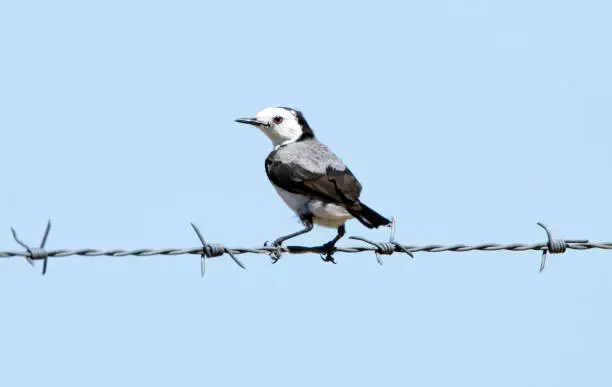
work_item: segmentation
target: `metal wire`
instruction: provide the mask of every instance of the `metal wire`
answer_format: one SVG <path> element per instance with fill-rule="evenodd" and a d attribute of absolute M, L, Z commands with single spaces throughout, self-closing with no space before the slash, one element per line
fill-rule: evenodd
<path fill-rule="evenodd" d="M 204 265 L 205 259 L 215 258 L 228 254 L 236 264 L 245 269 L 241 261 L 237 259 L 236 255 L 247 254 L 262 254 L 273 256 L 279 253 L 284 254 L 303 254 L 312 253 L 317 254 L 328 253 L 320 246 L 316 247 L 294 246 L 266 246 L 250 248 L 240 247 L 229 247 L 219 244 L 210 244 L 206 242 L 196 225 L 191 224 L 202 246 L 184 249 L 171 248 L 165 249 L 149 249 L 145 248 L 132 250 L 115 249 L 109 250 L 87 249 L 67 249 L 45 250 L 44 247 L 52 225 L 49 220 L 39 248 L 31 248 L 19 239 L 15 230 L 11 227 L 11 231 L 16 242 L 23 247 L 26 251 L 0 251 L 0 258 L 23 257 L 33 264 L 37 260 L 44 260 L 42 275 L 46 274 L 48 258 L 58 258 L 72 256 L 80 256 L 95 257 L 104 256 L 113 257 L 167 255 L 171 256 L 182 255 L 201 255 L 201 272 L 204 276 L 205 269 Z M 578 251 L 594 249 L 612 250 L 612 242 L 591 243 L 587 240 L 577 239 L 553 239 L 550 230 L 542 223 L 537 224 L 546 231 L 548 242 L 531 244 L 519 243 L 506 244 L 488 243 L 473 245 L 458 244 L 454 245 L 440 245 L 436 244 L 421 246 L 403 245 L 395 240 L 395 221 L 393 222 L 391 237 L 389 241 L 376 242 L 362 237 L 350 237 L 350 239 L 359 240 L 368 244 L 361 246 L 335 247 L 334 252 L 349 253 L 374 252 L 379 263 L 383 264 L 381 255 L 390 255 L 394 253 L 403 253 L 414 257 L 413 253 L 465 252 L 472 251 L 542 251 L 542 258 L 540 266 L 540 273 L 544 270 L 547 254 L 560 254 L 569 249 Z"/>

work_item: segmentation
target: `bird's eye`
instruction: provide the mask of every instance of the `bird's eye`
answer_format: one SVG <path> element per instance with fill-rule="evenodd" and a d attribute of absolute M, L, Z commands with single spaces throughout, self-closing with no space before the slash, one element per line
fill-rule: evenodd
<path fill-rule="evenodd" d="M 283 117 L 279 116 L 275 116 L 273 119 L 273 122 L 276 124 L 281 124 L 283 121 Z"/>

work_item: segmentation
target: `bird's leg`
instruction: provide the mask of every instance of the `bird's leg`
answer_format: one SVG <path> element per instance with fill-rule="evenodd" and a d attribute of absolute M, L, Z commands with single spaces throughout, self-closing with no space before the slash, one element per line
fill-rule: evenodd
<path fill-rule="evenodd" d="M 305 227 L 301 230 L 288 235 L 277 238 L 273 243 L 279 250 L 279 252 L 272 254 L 273 263 L 276 263 L 280 258 L 280 250 L 281 244 L 285 241 L 300 235 L 310 232 L 313 228 L 313 223 L 311 217 L 302 217 L 302 221 Z"/>
<path fill-rule="evenodd" d="M 322 258 L 323 261 L 328 262 L 336 263 L 333 257 L 334 250 L 335 248 L 335 244 L 344 236 L 346 231 L 344 224 L 339 226 L 337 230 L 337 235 L 332 240 L 321 246 L 320 246 L 323 251 Z"/>
<path fill-rule="evenodd" d="M 275 246 L 279 246 L 285 241 L 295 237 L 306 233 L 312 230 L 313 226 L 312 222 L 304 222 L 304 229 L 285 236 L 277 238 L 273 243 Z"/>

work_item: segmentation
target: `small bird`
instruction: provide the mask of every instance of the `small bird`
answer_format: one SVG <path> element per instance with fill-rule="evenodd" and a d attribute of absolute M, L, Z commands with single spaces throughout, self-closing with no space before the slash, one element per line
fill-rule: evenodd
<path fill-rule="evenodd" d="M 274 149 L 265 160 L 265 167 L 268 178 L 287 205 L 297 214 L 304 226 L 302 230 L 280 237 L 272 243 L 279 248 L 283 242 L 294 237 L 307 233 L 313 229 L 313 224 L 338 229 L 335 238 L 320 247 L 326 254 L 324 260 L 334 262 L 332 255 L 336 242 L 345 235 L 345 222 L 354 217 L 369 229 L 388 225 L 392 222 L 361 202 L 359 198 L 362 186 L 352 173 L 335 154 L 315 138 L 313 131 L 300 111 L 285 107 L 271 107 L 263 110 L 252 118 L 238 118 L 235 122 L 257 126 L 272 141 Z"/>

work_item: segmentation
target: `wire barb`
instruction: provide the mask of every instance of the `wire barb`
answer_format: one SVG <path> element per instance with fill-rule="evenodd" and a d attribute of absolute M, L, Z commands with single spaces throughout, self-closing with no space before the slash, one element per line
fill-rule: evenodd
<path fill-rule="evenodd" d="M 43 259 L 42 275 L 46 275 L 49 253 L 44 249 L 51 227 L 51 220 L 48 220 L 39 248 L 31 248 L 26 244 L 19 239 L 15 230 L 13 227 L 10 228 L 13 236 L 14 240 L 26 250 L 28 254 L 23 256 L 31 266 L 34 266 L 34 259 Z"/>
<path fill-rule="evenodd" d="M 588 240 L 573 240 L 553 239 L 551 232 L 547 226 L 541 222 L 537 222 L 537 225 L 544 229 L 547 235 L 547 243 L 546 247 L 542 251 L 541 262 L 539 272 L 542 273 L 545 268 L 547 255 L 548 253 L 553 254 L 560 254 L 566 252 L 568 244 L 584 244 L 588 243 Z"/>
<path fill-rule="evenodd" d="M 405 248 L 399 243 L 396 241 L 395 236 L 397 220 L 396 219 L 394 215 L 392 218 L 391 229 L 391 233 L 390 237 L 389 242 L 393 244 L 402 252 L 406 254 L 412 258 L 413 259 L 415 258 L 412 252 L 411 252 Z"/>
<path fill-rule="evenodd" d="M 381 255 L 391 255 L 395 251 L 397 246 L 391 242 L 378 242 L 372 241 L 362 237 L 356 236 L 352 236 L 348 239 L 359 240 L 369 244 L 375 247 L 375 250 L 374 250 L 377 261 L 380 265 L 384 264 Z"/>
<path fill-rule="evenodd" d="M 414 255 L 410 251 L 395 240 L 396 222 L 396 218 L 392 216 L 391 228 L 391 232 L 390 237 L 388 242 L 375 242 L 365 238 L 357 236 L 352 236 L 348 239 L 358 240 L 362 241 L 371 245 L 377 248 L 374 250 L 376 257 L 377 261 L 381 266 L 383 262 L 381 255 L 390 255 L 396 252 L 400 252 L 404 253 L 408 255 L 414 260 Z"/>
<path fill-rule="evenodd" d="M 221 256 L 226 253 L 233 259 L 235 263 L 243 269 L 247 269 L 246 268 L 243 263 L 229 250 L 223 245 L 219 244 L 207 244 L 205 240 L 198 227 L 193 223 L 191 223 L 192 228 L 193 228 L 202 244 L 201 263 L 201 277 L 203 277 L 205 273 L 205 259 L 208 258 L 217 257 Z"/>

